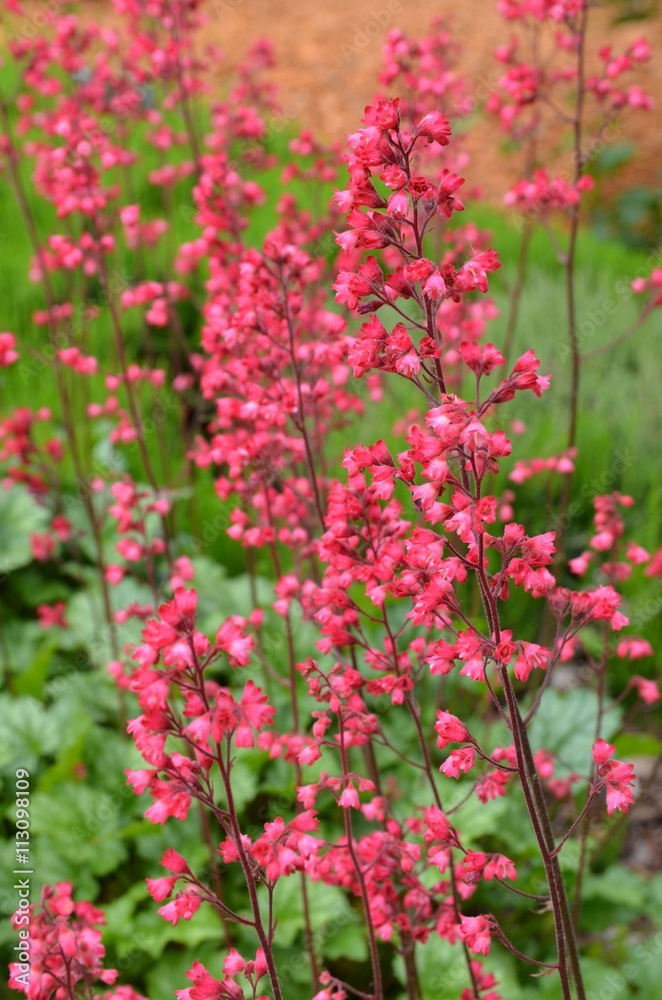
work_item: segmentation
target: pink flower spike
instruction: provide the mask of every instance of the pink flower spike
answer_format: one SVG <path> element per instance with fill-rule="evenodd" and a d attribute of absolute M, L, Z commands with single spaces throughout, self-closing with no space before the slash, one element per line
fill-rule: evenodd
<path fill-rule="evenodd" d="M 617 646 L 616 653 L 618 657 L 632 660 L 644 658 L 654 655 L 654 651 L 652 645 L 645 639 L 634 637 L 627 637 L 619 642 Z"/>
<path fill-rule="evenodd" d="M 642 700 L 647 704 L 653 704 L 660 700 L 662 696 L 657 682 L 653 680 L 647 679 L 639 675 L 634 675 L 631 679 L 630 683 L 637 691 Z"/>
<path fill-rule="evenodd" d="M 481 915 L 474 917 L 461 916 L 460 935 L 462 939 L 473 953 L 487 955 L 490 950 L 491 939 L 490 932 L 490 924 L 487 917 Z"/>
<path fill-rule="evenodd" d="M 161 865 L 168 871 L 179 874 L 190 873 L 189 867 L 186 861 L 177 851 L 172 848 L 168 848 L 165 852 L 161 860 Z"/>
<path fill-rule="evenodd" d="M 462 743 L 470 740 L 470 735 L 465 725 L 455 716 L 445 711 L 437 710 L 437 721 L 434 728 L 438 734 L 437 741 L 437 746 L 442 749 L 452 742 Z"/>
<path fill-rule="evenodd" d="M 223 963 L 223 971 L 225 975 L 232 976 L 239 974 L 246 968 L 246 962 L 235 948 L 232 948 L 226 957 Z"/>
<path fill-rule="evenodd" d="M 339 798 L 339 805 L 344 808 L 351 808 L 358 809 L 360 804 L 358 793 L 351 785 L 344 789 Z"/>
<path fill-rule="evenodd" d="M 157 879 L 147 878 L 146 880 L 150 894 L 155 902 L 163 902 L 171 893 L 177 881 L 177 877 L 163 877 Z"/>
<path fill-rule="evenodd" d="M 460 778 L 461 773 L 470 771 L 475 763 L 475 752 L 473 747 L 464 747 L 453 751 L 439 769 L 443 773 L 448 777 Z"/>
<path fill-rule="evenodd" d="M 604 739 L 600 738 L 594 745 L 592 755 L 594 763 L 601 765 L 611 757 L 615 750 L 614 746 L 607 743 Z"/>
<path fill-rule="evenodd" d="M 164 906 L 159 908 L 158 913 L 166 920 L 170 922 L 175 926 L 181 919 L 190 920 L 201 904 L 199 896 L 192 891 L 187 891 L 179 894 L 174 900 Z"/>
<path fill-rule="evenodd" d="M 416 130 L 418 135 L 424 136 L 430 141 L 435 141 L 442 145 L 448 145 L 452 132 L 450 124 L 446 116 L 439 111 L 433 111 L 424 116 L 419 123 Z"/>

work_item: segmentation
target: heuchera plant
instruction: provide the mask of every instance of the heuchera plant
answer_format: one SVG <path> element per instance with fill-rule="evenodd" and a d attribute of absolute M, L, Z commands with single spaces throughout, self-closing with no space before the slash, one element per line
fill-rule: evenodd
<path fill-rule="evenodd" d="M 531 237 L 535 225 L 544 225 L 566 277 L 567 344 L 561 346 L 562 355 L 569 360 L 569 394 L 567 447 L 572 450 L 576 445 L 579 414 L 581 368 L 596 353 L 583 350 L 576 290 L 580 207 L 595 185 L 590 169 L 599 153 L 619 134 L 618 118 L 628 111 L 649 111 L 654 103 L 638 84 L 626 82 L 636 67 L 650 60 L 651 48 L 644 37 L 636 37 L 622 54 L 614 52 L 612 45 L 603 45 L 592 51 L 589 31 L 592 3 L 548 0 L 502 0 L 497 5 L 511 32 L 508 42 L 500 44 L 494 53 L 503 73 L 487 102 L 487 109 L 496 116 L 509 139 L 522 149 L 522 177 L 505 196 L 504 203 L 516 213 L 522 230 L 517 280 L 512 292 L 504 349 L 509 356 L 518 324 L 521 292 L 527 273 Z M 630 335 L 646 320 L 653 305 L 650 297 L 625 335 Z M 562 516 L 569 503 L 571 470 L 567 470 L 560 503 Z M 567 230 L 561 233 L 551 223 L 558 216 L 567 218 Z M 610 349 L 612 342 L 599 347 L 597 354 Z M 556 161 L 550 170 L 544 163 L 550 157 Z M 562 517 L 561 536 L 566 531 Z"/>
<path fill-rule="evenodd" d="M 195 806 L 210 855 L 211 879 L 171 847 L 146 883 L 163 919 L 177 925 L 208 905 L 221 917 L 225 951 L 216 971 L 195 960 L 178 995 L 186 1000 L 287 1000 L 289 970 L 278 966 L 278 886 L 284 878 L 297 880 L 313 1000 L 387 1000 L 392 956 L 407 1000 L 421 999 L 420 951 L 439 938 L 458 949 L 465 967 L 460 1000 L 497 1000 L 501 995 L 488 958 L 493 944 L 557 982 L 563 999 L 585 998 L 577 931 L 591 822 L 600 811 L 626 813 L 633 801 L 634 770 L 603 737 L 610 655 L 632 660 L 652 655 L 648 640 L 627 633 L 619 585 L 633 573 L 662 574 L 661 560 L 628 538 L 621 510 L 635 501 L 619 492 L 595 497 L 595 533 L 568 570 L 577 577 L 596 571 L 585 590 L 570 588 L 557 570 L 555 532 L 533 534 L 515 516 L 514 491 L 499 492 L 498 469 L 513 449 L 503 424 L 526 391 L 540 398 L 550 383 L 532 349 L 509 365 L 498 347 L 482 340 L 495 306 L 484 296 L 500 258 L 476 227 L 453 225 L 462 203 L 464 153 L 450 159 L 451 124 L 430 98 L 448 98 L 458 116 L 470 108 L 462 82 L 452 73 L 437 83 L 449 42 L 441 29 L 418 47 L 397 31 L 388 36 L 384 85 L 403 79 L 407 97 L 376 99 L 349 140 L 346 187 L 336 191 L 327 216 L 315 220 L 284 192 L 275 225 L 257 249 L 245 236 L 251 210 L 266 198 L 247 168 L 271 165 L 263 147 L 274 97 L 246 67 L 229 99 L 213 106 L 211 132 L 202 142 L 191 101 L 204 87 L 192 35 L 200 16 L 196 2 L 115 0 L 129 27 L 126 50 L 118 34 L 61 16 L 52 39 L 12 41 L 25 80 L 16 126 L 3 99 L 4 153 L 33 248 L 32 278 L 43 288 L 45 306 L 33 319 L 47 331 L 62 412 L 21 406 L 2 421 L 0 443 L 7 485 L 27 488 L 49 512 L 49 527 L 30 538 L 34 559 L 47 564 L 65 548 L 94 562 L 112 658 L 107 666 L 120 691 L 119 710 L 144 764 L 126 774 L 134 793 L 152 797 L 145 814 L 151 822 L 184 821 Z M 218 498 L 228 507 L 227 534 L 245 549 L 251 605 L 202 628 L 196 568 L 175 528 L 180 479 L 168 473 L 168 445 L 157 428 L 150 440 L 145 420 L 165 385 L 172 390 L 186 448 L 184 481 L 211 470 Z M 97 928 L 104 916 L 62 882 L 30 910 L 34 949 L 28 983 L 13 969 L 10 984 L 33 1000 L 72 1000 L 113 984 Z M 581 650 L 582 633 L 599 625 L 602 652 L 584 655 L 599 694 L 591 760 L 571 760 L 572 771 L 529 734 L 557 668 Z M 316 883 L 339 887 L 363 920 L 370 964 L 368 982 L 351 982 L 322 967 L 312 919 Z M 131 134 L 140 128 L 167 159 L 148 179 L 172 214 L 176 186 L 191 177 L 197 239 L 166 249 L 167 219 L 146 218 L 131 183 Z M 485 808 L 504 795 L 532 830 L 545 880 L 534 890 L 519 875 L 533 860 L 482 849 L 463 830 L 463 804 Z M 289 767 L 294 791 L 290 808 L 255 830 L 236 805 L 245 753 L 258 752 Z M 486 882 L 550 915 L 553 938 L 538 956 L 522 952 L 503 912 L 482 909 Z M 383 440 L 358 444 L 356 424 L 402 382 L 418 405 L 400 422 L 401 451 Z M 74 417 L 79 402 L 116 449 L 131 449 L 142 474 L 92 467 L 89 443 Z M 283 180 L 336 177 L 335 154 L 306 133 L 294 142 Z M 516 590 L 546 606 L 552 638 L 517 631 L 507 602 Z M 19 164 L 22 155 L 34 160 L 34 189 L 53 205 L 65 232 L 39 235 Z M 561 456 L 518 460 L 510 477 L 516 485 L 543 470 L 568 474 L 575 458 L 573 442 Z M 85 347 L 100 312 L 108 321 L 114 351 L 103 363 Z M 562 868 L 562 853 L 576 833 L 581 855 L 571 901 Z M 72 464 L 81 500 L 75 517 L 62 510 L 66 460 Z M 135 362 L 127 346 L 126 321 L 140 310 L 145 357 Z M 615 703 L 633 690 L 646 705 L 661 698 L 655 679 L 635 675 Z M 181 315 L 201 300 L 201 348 L 193 351 Z M 67 629 L 65 603 L 39 605 L 40 627 Z M 23 363 L 15 334 L 0 333 L 0 365 Z M 588 4 L 542 4 L 540 16 L 575 19 Z M 114 281 L 124 252 L 134 254 L 135 280 Z M 246 891 L 238 905 L 223 889 L 236 870 Z M 129 985 L 104 991 L 105 1000 L 141 1000 Z M 637 286 L 660 305 L 658 270 Z M 142 601 L 117 597 L 128 579 L 142 583 Z M 328 238 L 333 226 L 341 252 L 335 269 L 329 268 Z M 259 70 L 270 65 L 269 47 L 259 43 L 252 56 Z M 513 100 L 523 106 L 522 73 L 511 70 Z M 138 622 L 143 640 L 127 646 L 122 627 Z M 272 575 L 274 592 L 265 600 L 257 567 Z M 274 690 L 286 692 L 287 711 L 276 713 Z M 185 131 L 176 131 L 165 112 L 180 111 Z M 272 653 L 284 648 L 288 669 L 278 670 Z M 233 947 L 236 924 L 251 947 Z M 340 437 L 355 442 L 338 462 Z M 509 126 L 519 117 L 498 104 Z M 110 112 L 115 129 L 98 126 Z M 108 559 L 108 530 L 117 554 Z M 399 788 L 394 773 L 412 778 Z"/>
<path fill-rule="evenodd" d="M 54 887 L 44 887 L 40 904 L 30 907 L 29 933 L 30 937 L 30 961 L 28 974 L 18 962 L 10 971 L 9 986 L 33 997 L 73 997 L 79 995 L 91 996 L 93 990 L 101 988 L 103 1000 L 146 1000 L 128 985 L 113 986 L 118 976 L 118 970 L 103 967 L 105 952 L 99 927 L 105 923 L 104 913 L 87 902 L 74 902 L 73 887 L 68 883 L 59 883 Z M 12 922 L 15 929 L 26 929 L 27 921 L 17 914 Z"/>

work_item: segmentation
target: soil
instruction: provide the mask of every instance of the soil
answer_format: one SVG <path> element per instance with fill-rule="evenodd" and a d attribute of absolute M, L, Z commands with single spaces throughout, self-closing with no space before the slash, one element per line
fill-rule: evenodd
<path fill-rule="evenodd" d="M 381 63 L 381 50 L 387 30 L 396 27 L 417 38 L 424 34 L 435 16 L 442 16 L 457 40 L 458 69 L 474 84 L 476 97 L 483 101 L 501 74 L 492 54 L 495 46 L 509 37 L 510 31 L 491 0 L 338 0 L 312 8 L 308 0 L 217 0 L 204 35 L 228 54 L 228 66 L 233 66 L 254 37 L 261 34 L 274 41 L 278 65 L 272 74 L 279 87 L 284 111 L 330 139 L 356 129 L 364 107 L 375 95 Z M 658 1 L 656 13 L 645 20 L 615 24 L 615 12 L 621 5 L 609 4 L 593 13 L 592 50 L 609 39 L 617 53 L 643 33 L 657 55 L 628 78 L 653 95 L 659 108 L 662 104 L 662 10 Z M 517 176 L 520 160 L 515 156 L 510 159 L 499 148 L 504 144 L 501 132 L 495 121 L 481 118 L 467 140 L 473 159 L 465 172 L 470 185 L 479 185 L 489 197 L 500 198 Z M 625 114 L 615 133 L 616 142 L 629 137 L 637 143 L 637 163 L 622 172 L 620 185 L 658 183 L 662 142 L 658 112 L 647 113 L 637 112 Z M 219 87 L 227 67 L 220 66 L 216 71 Z"/>
<path fill-rule="evenodd" d="M 256 36 L 268 37 L 275 45 L 277 65 L 273 73 L 286 117 L 300 121 L 328 139 L 335 139 L 357 128 L 364 108 L 378 90 L 377 78 L 381 67 L 381 51 L 387 31 L 396 27 L 417 38 L 424 34 L 435 16 L 441 16 L 457 40 L 458 69 L 473 83 L 477 100 L 484 100 L 501 73 L 493 57 L 494 46 L 508 38 L 512 31 L 497 12 L 495 0 L 342 0 L 313 4 L 308 0 L 206 0 L 210 18 L 204 32 L 204 41 L 218 45 L 228 60 L 213 69 L 214 83 L 222 93 L 229 73 Z M 636 83 L 655 98 L 656 109 L 662 108 L 662 2 L 655 0 L 652 15 L 644 20 L 618 23 L 615 16 L 626 8 L 641 8 L 637 0 L 617 0 L 592 11 L 592 51 L 608 40 L 619 53 L 636 37 L 645 35 L 655 56 L 624 79 L 629 83 Z M 503 153 L 503 136 L 495 121 L 481 116 L 467 139 L 473 159 L 465 172 L 469 186 L 479 185 L 488 197 L 500 199 L 518 175 L 520 158 Z M 662 146 L 659 111 L 650 112 L 626 112 L 616 124 L 615 141 L 631 138 L 637 146 L 637 162 L 621 171 L 617 185 L 659 184 Z M 105 6 L 101 0 L 88 0 L 89 7 Z"/>
<path fill-rule="evenodd" d="M 492 54 L 496 45 L 507 40 L 514 31 L 496 11 L 496 0 L 338 0 L 314 4 L 307 0 L 204 0 L 208 20 L 199 42 L 219 47 L 224 57 L 211 68 L 212 92 L 223 94 L 237 65 L 254 39 L 264 36 L 274 42 L 277 64 L 271 75 L 278 88 L 285 121 L 297 121 L 327 140 L 337 139 L 358 128 L 364 107 L 377 93 L 382 48 L 387 32 L 395 27 L 416 38 L 424 35 L 434 17 L 440 17 L 457 40 L 457 67 L 472 84 L 478 102 L 485 99 L 501 74 Z M 654 58 L 625 78 L 627 83 L 637 83 L 662 107 L 662 0 L 606 0 L 592 12 L 591 51 L 608 40 L 619 53 L 637 36 L 644 35 L 652 47 Z M 503 152 L 503 135 L 494 119 L 480 116 L 468 135 L 467 146 L 473 158 L 464 172 L 470 188 L 479 187 L 488 198 L 500 199 L 520 173 L 520 157 Z M 616 186 L 659 185 L 662 148 L 659 111 L 625 113 L 617 120 L 612 142 L 631 138 L 636 144 L 637 160 L 620 171 Z M 84 17 L 107 23 L 117 22 L 110 0 L 81 0 L 78 6 Z M 643 20 L 617 21 L 620 13 L 645 9 L 652 13 Z M 553 128 L 547 138 L 549 148 L 560 146 Z M 43 0 L 26 5 L 37 12 L 44 6 Z M 563 169 L 561 161 L 551 165 Z"/>

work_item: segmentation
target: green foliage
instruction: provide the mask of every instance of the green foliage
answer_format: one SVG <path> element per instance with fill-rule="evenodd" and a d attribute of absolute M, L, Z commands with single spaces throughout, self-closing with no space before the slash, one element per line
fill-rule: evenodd
<path fill-rule="evenodd" d="M 618 23 L 632 21 L 641 21 L 651 17 L 657 12 L 658 8 L 655 0 L 609 0 L 615 10 L 615 22 Z"/>
<path fill-rule="evenodd" d="M 0 767 L 5 773 L 22 766 L 32 771 L 37 767 L 41 759 L 54 753 L 59 744 L 60 732 L 55 720 L 49 710 L 40 702 L 33 698 L 27 697 L 12 698 L 7 695 L 2 695 L 0 705 L 6 722 L 0 737 Z"/>
<path fill-rule="evenodd" d="M 79 897 L 95 900 L 106 911 L 109 962 L 154 1000 L 165 1000 L 184 987 L 193 956 L 218 974 L 227 943 L 217 914 L 204 906 L 192 921 L 173 926 L 159 918 L 143 879 L 163 874 L 158 862 L 167 845 L 176 847 L 201 871 L 209 871 L 211 862 L 194 808 L 185 823 L 169 822 L 164 830 L 142 819 L 146 803 L 125 786 L 123 770 L 141 764 L 121 731 L 135 703 L 121 704 L 105 669 L 111 653 L 90 541 L 81 543 L 80 560 L 55 571 L 33 563 L 28 536 L 45 528 L 48 514 L 21 488 L 0 491 L 0 608 L 5 691 L 0 696 L 0 774 L 5 801 L 11 802 L 13 774 L 18 765 L 30 770 L 35 899 L 42 883 L 71 879 Z M 581 423 L 577 480 L 584 484 L 568 533 L 571 556 L 584 549 L 592 515 L 592 496 L 612 488 L 635 494 L 641 503 L 628 517 L 631 533 L 651 548 L 659 544 L 662 491 L 649 449 L 660 427 L 659 371 L 650 361 L 658 352 L 658 333 L 652 323 L 627 342 L 587 363 L 583 389 L 586 413 Z M 589 873 L 585 881 L 581 929 L 596 936 L 587 964 L 588 996 L 662 998 L 662 931 L 651 937 L 651 921 L 662 927 L 662 878 L 646 879 L 615 862 Z M 627 191 L 579 242 L 579 331 L 586 354 L 611 341 L 636 315 L 628 281 L 650 269 L 650 256 L 642 252 L 661 225 L 650 191 Z M 524 400 L 522 454 L 550 454 L 563 448 L 568 394 L 562 277 L 548 240 L 538 231 L 532 242 L 532 268 L 516 348 L 534 346 L 554 377 L 545 401 Z M 211 635 L 224 616 L 247 613 L 254 587 L 259 605 L 269 604 L 271 583 L 263 566 L 253 582 L 244 571 L 243 554 L 227 537 L 228 513 L 208 479 L 198 478 L 193 495 L 182 495 L 182 525 L 178 543 L 193 554 L 200 595 L 200 628 Z M 19 406 L 38 386 L 40 402 L 57 410 L 56 391 L 41 332 L 30 323 L 33 310 L 43 306 L 39 288 L 27 280 L 30 251 L 15 201 L 6 185 L 0 188 L 3 234 L 13 246 L 0 268 L 0 328 L 17 332 L 25 354 L 16 373 L 2 372 L 3 407 Z M 467 847 L 502 851 L 524 858 L 523 885 L 536 893 L 545 889 L 532 831 L 522 823 L 522 805 L 515 795 L 481 805 L 462 782 L 446 787 L 446 808 L 457 806 Z M 557 751 L 562 775 L 581 765 L 588 772 L 596 711 L 595 695 L 577 687 L 548 693 L 532 727 L 533 744 Z M 365 967 L 368 953 L 359 906 L 338 889 L 316 883 L 310 887 L 315 948 L 330 968 Z M 250 750 L 237 763 L 236 803 L 247 825 L 256 829 L 293 806 L 291 776 L 282 763 Z M 275 897 L 279 914 L 277 953 L 289 1000 L 309 1000 L 308 968 L 303 953 L 303 917 L 297 877 L 281 880 Z M 502 343 L 521 232 L 498 210 L 479 206 L 469 217 L 490 228 L 505 265 L 491 286 L 500 314 L 489 338 Z M 420 952 L 419 971 L 424 1000 L 455 1000 L 467 974 L 460 950 L 435 937 Z M 497 945 L 489 959 L 508 1000 L 558 1000 L 557 983 L 523 973 Z M 523 948 L 546 960 L 539 943 L 550 932 L 549 915 L 533 912 L 528 900 L 498 896 Z M 392 389 L 353 434 L 375 441 L 413 404 L 406 386 Z M 519 491 L 533 530 L 547 530 L 558 488 L 536 479 Z M 642 617 L 640 635 L 662 642 L 658 589 L 652 580 L 646 593 L 629 592 L 630 611 Z M 261 631 L 271 670 L 284 677 L 289 672 L 283 619 L 268 611 Z M 91 465 L 138 470 L 136 455 L 107 446 L 101 424 L 87 441 Z M 136 196 L 150 217 L 165 210 L 145 176 L 159 161 L 153 148 L 140 142 Z M 274 204 L 280 193 L 280 163 L 263 178 L 268 206 L 253 218 L 248 237 L 257 244 L 275 220 Z M 190 183 L 174 189 L 173 242 L 195 237 Z M 534 642 L 539 624 L 529 599 L 515 595 L 509 605 L 513 632 Z M 69 629 L 42 631 L 34 620 L 38 602 L 64 599 Z M 661 745 L 653 735 L 627 733 L 616 738 L 619 755 L 657 755 Z M 115 608 L 149 600 L 148 586 L 125 581 L 111 591 Z M 0 861 L 7 872 L 13 869 L 12 813 L 4 804 Z M 85 515 L 70 467 L 64 509 L 77 530 Z M 173 465 L 184 454 L 179 426 L 169 410 L 163 434 Z M 597 171 L 611 172 L 627 161 L 629 149 L 618 143 L 601 153 Z M 109 331 L 103 320 L 91 329 L 90 353 L 109 359 Z M 288 693 L 269 676 L 264 683 L 282 718 L 290 714 Z M 412 792 L 416 787 L 410 768 L 403 761 L 383 777 Z M 297 648 L 313 650 L 317 634 L 309 623 L 294 622 Z M 128 316 L 126 329 L 133 357 L 143 358 L 142 328 Z M 182 315 L 189 344 L 197 345 L 201 318 L 192 310 Z M 300 185 L 304 208 L 326 200 L 331 191 Z M 35 198 L 34 212 L 40 233 L 55 229 L 51 213 Z M 223 870 L 223 885 L 229 899 L 242 899 L 238 875 Z M 397 961 L 391 973 L 389 996 L 401 1000 L 404 969 Z M 601 732 L 606 739 L 616 730 L 622 712 L 607 711 Z M 561 867 L 571 886 L 577 856 L 564 851 Z M 467 722 L 473 731 L 491 729 L 478 710 Z M 284 159 L 287 136 L 274 137 L 271 151 Z M 630 248 L 603 238 L 628 230 Z M 112 559 L 114 539 L 109 531 L 102 540 L 107 559 Z M 137 642 L 141 626 L 134 622 L 122 635 Z M 12 897 L 3 896 L 2 916 L 11 913 Z M 235 943 L 255 942 L 235 927 Z M 425 710 L 433 714 L 435 692 L 430 688 Z M 4 920 L 0 945 L 13 939 Z M 493 900 L 499 887 L 480 887 Z M 502 488 L 513 464 L 505 462 Z M 338 439 L 337 455 L 350 442 Z"/>
<path fill-rule="evenodd" d="M 547 691 L 530 729 L 530 737 L 534 749 L 545 748 L 558 756 L 560 774 L 584 768 L 587 772 L 590 764 L 592 746 L 595 740 L 595 722 L 598 712 L 598 700 L 596 692 L 583 688 L 577 688 L 568 692 Z M 621 714 L 617 708 L 604 713 L 601 729 L 601 737 L 608 740 L 619 729 Z"/>
<path fill-rule="evenodd" d="M 0 573 L 3 579 L 15 569 L 26 565 L 32 561 L 30 542 L 30 535 L 44 530 L 48 523 L 46 511 L 37 503 L 24 487 L 17 486 L 10 490 L 0 490 Z"/>

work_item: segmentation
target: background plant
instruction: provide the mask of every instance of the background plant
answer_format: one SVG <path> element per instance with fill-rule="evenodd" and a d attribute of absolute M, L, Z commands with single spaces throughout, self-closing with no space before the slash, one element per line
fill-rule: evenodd
<path fill-rule="evenodd" d="M 63 20 L 56 36 L 19 44 L 26 100 L 15 101 L 17 78 L 6 72 L 5 127 L 15 194 L 8 214 L 16 230 L 22 213 L 37 282 L 3 346 L 9 405 L 39 388 L 38 407 L 10 412 L 3 428 L 8 536 L 3 658 L 13 720 L 4 752 L 7 772 L 27 755 L 37 777 L 34 814 L 38 875 L 46 882 L 73 879 L 78 895 L 101 900 L 109 918 L 105 941 L 122 975 L 151 995 L 185 981 L 191 946 L 222 988 L 194 968 L 194 989 L 231 990 L 263 971 L 252 930 L 233 926 L 222 906 L 243 916 L 245 881 L 240 864 L 217 859 L 216 800 L 160 833 L 145 821 L 120 772 L 139 765 L 119 731 L 136 709 L 125 678 L 129 648 L 173 588 L 198 588 L 197 632 L 212 639 L 227 614 L 225 644 L 252 633 L 252 667 L 213 661 L 210 684 L 239 693 L 261 684 L 278 714 L 280 736 L 261 733 L 259 748 L 239 747 L 233 766 L 236 818 L 267 861 L 265 824 L 284 816 L 288 851 L 307 859 L 298 842 L 319 833 L 290 827 L 311 807 L 295 803 L 302 753 L 335 753 L 303 721 L 338 683 L 340 703 L 320 716 L 339 730 L 366 716 L 371 739 L 349 752 L 365 785 L 356 788 L 341 753 L 335 760 L 337 785 L 314 781 L 325 841 L 336 844 L 331 873 L 310 883 L 308 904 L 297 872 L 272 889 L 279 920 L 272 947 L 288 996 L 311 996 L 310 981 L 324 966 L 331 977 L 369 992 L 378 961 L 386 995 L 432 995 L 491 986 L 434 932 L 425 943 L 399 922 L 388 946 L 357 933 L 365 914 L 383 931 L 380 894 L 413 849 L 435 850 L 410 803 L 431 804 L 433 785 L 425 771 L 407 803 L 393 791 L 411 786 L 414 767 L 388 747 L 405 736 L 407 755 L 425 754 L 408 706 L 407 669 L 415 672 L 429 752 L 435 755 L 435 695 L 420 648 L 406 655 L 412 667 L 384 666 L 384 621 L 371 622 L 363 569 L 342 621 L 315 622 L 317 594 L 327 600 L 318 546 L 329 495 L 337 518 L 348 501 L 340 461 L 349 432 L 338 411 L 361 414 L 364 442 L 385 435 L 392 457 L 404 448 L 402 416 L 420 404 L 401 376 L 422 360 L 398 328 L 386 362 L 402 366 L 398 380 L 370 372 L 367 395 L 354 387 L 344 357 L 363 350 L 351 319 L 324 301 L 333 278 L 331 228 L 343 228 L 337 216 L 304 216 L 312 182 L 339 176 L 333 154 L 307 135 L 291 151 L 272 127 L 273 95 L 246 71 L 227 101 L 214 107 L 208 146 L 198 63 L 189 44 L 191 10 L 184 4 L 146 21 L 130 6 L 131 42 Z M 576 758 L 588 769 L 595 718 L 629 687 L 628 656 L 645 654 L 654 635 L 657 561 L 622 545 L 623 523 L 600 500 L 592 533 L 593 498 L 619 487 L 656 506 L 647 468 L 636 449 L 615 462 L 616 440 L 590 452 L 594 471 L 582 481 L 582 448 L 576 458 L 580 508 L 572 513 L 569 555 L 580 559 L 591 536 L 612 563 L 635 563 L 630 581 L 617 580 L 634 609 L 636 643 L 619 647 L 589 626 L 571 657 L 572 692 L 546 691 L 535 743 L 559 755 L 570 731 L 588 730 L 548 779 L 559 828 L 573 825 L 590 784 L 570 780 Z M 579 918 L 582 950 L 602 950 L 618 970 L 640 907 L 653 908 L 657 888 L 619 866 L 610 827 L 579 827 L 587 847 L 565 860 L 566 883 L 591 859 Z M 483 859 L 501 852 L 524 857 L 527 892 L 546 893 L 543 871 L 517 820 L 509 827 L 498 800 L 458 809 L 457 825 L 474 867 L 460 872 L 459 885 L 473 889 Z M 215 903 L 171 924 L 158 920 L 142 878 L 173 845 Z M 478 297 L 455 300 L 438 295 L 449 382 L 455 391 L 473 392 L 459 344 L 480 339 L 494 308 Z M 496 910 L 523 951 L 553 963 L 550 918 L 544 917 L 549 948 L 531 930 L 530 905 L 486 880 L 466 907 L 469 921 Z M 519 410 L 545 447 L 538 465 L 508 461 L 535 532 L 548 530 L 553 494 L 529 473 L 563 471 L 548 455 L 549 420 L 535 424 L 538 403 Z M 472 681 L 443 675 L 443 697 L 480 745 L 492 748 L 498 724 Z M 435 230 L 429 257 L 478 281 L 466 261 L 488 245 L 476 229 L 450 227 L 445 248 Z M 366 855 L 355 864 L 342 847 L 357 798 L 364 807 L 353 821 L 358 846 L 374 851 L 368 829 L 382 829 L 384 870 L 369 869 L 368 908 L 360 882 Z M 324 655 L 345 665 L 306 696 L 294 671 L 314 650 L 320 624 L 328 630 Z M 645 739 L 634 728 L 639 693 L 655 693 L 639 679 L 626 696 L 626 733 L 617 739 L 618 753 L 658 752 L 651 715 Z M 509 995 L 527 995 L 527 974 L 513 956 L 495 945 L 488 960 Z M 533 640 L 531 598 L 512 595 L 513 634 Z M 529 277 L 542 314 L 556 287 L 543 266 Z M 388 536 L 406 518 L 375 500 L 369 509 Z M 657 952 L 653 935 L 629 980 L 653 978 Z M 651 551 L 658 542 L 657 521 L 644 507 L 635 532 Z M 396 467 L 382 450 L 358 454 L 382 470 L 385 490 Z M 218 963 L 221 939 L 258 965 Z M 609 981 L 604 964 L 588 955 L 589 988 Z M 395 300 L 405 327 L 414 322 L 416 295 Z M 614 285 L 642 265 L 614 255 Z M 604 716 L 602 734 L 611 740 L 622 710 L 620 703 Z M 445 807 L 452 810 L 473 786 L 464 780 L 455 799 L 442 783 Z M 357 252 L 346 246 L 334 269 L 354 271 Z M 383 606 L 401 629 L 406 625 L 392 595 Z M 461 592 L 480 619 L 480 587 Z M 607 951 L 600 923 L 623 929 Z M 162 681 L 140 692 L 141 702 L 162 695 Z M 500 508 L 508 521 L 512 498 L 504 481 Z M 109 661 L 121 693 L 100 680 Z M 280 159 L 294 195 L 281 197 Z M 477 924 L 469 941 L 484 947 L 486 926 Z M 338 559 L 333 535 L 325 540 L 323 558 Z M 268 68 L 268 48 L 259 46 L 252 62 Z M 185 917 L 197 898 L 189 887 L 180 906 Z M 441 169 L 446 146 L 427 146 Z M 378 211 L 388 192 L 376 186 L 372 210 Z M 393 819 L 368 797 L 392 801 Z M 395 268 L 393 245 L 384 249 L 385 270 Z M 389 719 L 411 718 L 411 735 Z M 557 989 L 551 979 L 535 980 L 539 991 Z M 399 475 L 402 503 L 416 515 Z M 353 604 L 366 636 L 357 641 Z M 24 157 L 35 157 L 35 181 Z M 654 276 L 639 288 L 654 293 Z"/>

